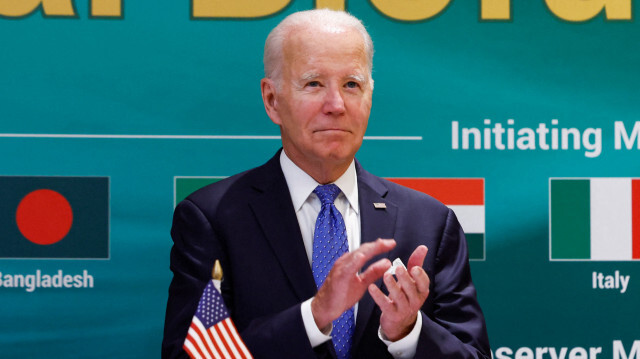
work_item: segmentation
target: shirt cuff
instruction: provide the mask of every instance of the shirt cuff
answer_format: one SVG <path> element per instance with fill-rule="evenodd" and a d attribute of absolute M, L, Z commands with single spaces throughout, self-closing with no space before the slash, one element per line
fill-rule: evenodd
<path fill-rule="evenodd" d="M 323 333 L 317 326 L 311 310 L 311 302 L 314 298 L 314 296 L 301 304 L 301 312 L 304 326 L 311 345 L 314 348 L 332 339 L 330 335 L 333 328 L 332 323 L 327 333 Z"/>
<path fill-rule="evenodd" d="M 382 332 L 381 327 L 379 327 L 378 334 L 379 338 L 386 344 L 389 352 L 393 357 L 395 359 L 409 359 L 414 357 L 416 353 L 419 337 L 422 325 L 422 316 L 420 312 L 418 312 L 416 322 L 413 329 L 406 337 L 394 342 L 387 340 L 387 339 Z"/>

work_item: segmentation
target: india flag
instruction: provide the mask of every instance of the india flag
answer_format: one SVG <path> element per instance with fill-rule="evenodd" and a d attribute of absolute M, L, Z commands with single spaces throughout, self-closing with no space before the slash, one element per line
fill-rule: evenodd
<path fill-rule="evenodd" d="M 208 185 L 219 181 L 227 177 L 225 176 L 174 176 L 174 207 L 192 193 L 199 189 Z"/>
<path fill-rule="evenodd" d="M 571 179 L 551 178 L 550 183 L 550 260 L 628 261 L 640 259 L 640 179 L 622 178 L 601 178 Z"/>
<path fill-rule="evenodd" d="M 388 180 L 427 194 L 437 199 L 454 211 L 465 233 L 469 251 L 469 258 L 473 260 L 485 260 L 485 213 L 484 182 L 484 178 L 387 178 Z"/>

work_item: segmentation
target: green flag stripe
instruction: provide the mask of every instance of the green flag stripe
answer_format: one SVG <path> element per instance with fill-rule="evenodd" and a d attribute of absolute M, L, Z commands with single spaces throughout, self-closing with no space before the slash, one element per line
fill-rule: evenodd
<path fill-rule="evenodd" d="M 476 260 L 481 260 L 485 259 L 484 246 L 484 233 L 466 233 L 465 235 L 467 242 L 469 254 L 469 259 Z"/>
<path fill-rule="evenodd" d="M 590 184 L 589 180 L 551 180 L 551 244 L 552 242 L 551 255 L 551 259 L 590 259 Z"/>
<path fill-rule="evenodd" d="M 175 177 L 175 203 L 176 205 L 183 200 L 192 193 L 201 188 L 207 185 L 219 181 L 225 177 Z"/>

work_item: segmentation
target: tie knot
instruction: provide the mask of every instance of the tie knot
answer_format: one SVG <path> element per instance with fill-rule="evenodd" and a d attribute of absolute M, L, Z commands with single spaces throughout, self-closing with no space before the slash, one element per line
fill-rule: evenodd
<path fill-rule="evenodd" d="M 335 199 L 340 194 L 341 190 L 334 184 L 329 184 L 327 185 L 320 185 L 315 188 L 313 192 L 317 195 L 323 205 L 333 203 Z"/>

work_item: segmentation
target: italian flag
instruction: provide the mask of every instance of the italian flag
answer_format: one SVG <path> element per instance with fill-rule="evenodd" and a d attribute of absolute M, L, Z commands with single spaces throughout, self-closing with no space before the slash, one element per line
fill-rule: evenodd
<path fill-rule="evenodd" d="M 640 259 L 640 179 L 622 178 L 601 178 L 571 179 L 551 178 L 550 183 L 550 260 L 574 260 L 627 261 Z"/>
<path fill-rule="evenodd" d="M 485 260 L 485 223 L 484 178 L 386 178 L 389 180 L 396 183 L 427 194 L 437 199 L 454 211 L 465 233 L 469 251 L 469 258 L 476 260 Z"/>

